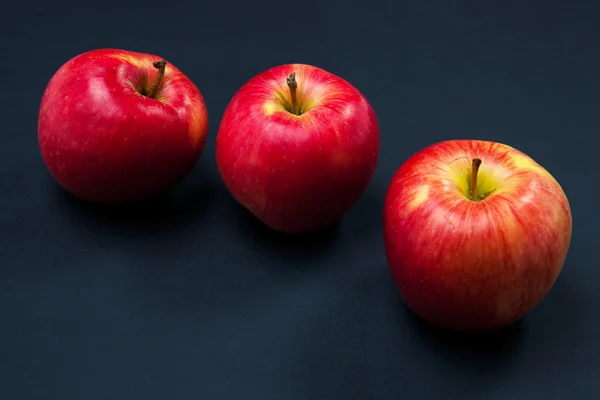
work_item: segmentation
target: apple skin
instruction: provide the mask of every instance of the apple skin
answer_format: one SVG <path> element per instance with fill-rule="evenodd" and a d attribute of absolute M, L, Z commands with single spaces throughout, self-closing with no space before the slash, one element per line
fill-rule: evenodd
<path fill-rule="evenodd" d="M 53 177 L 65 190 L 78 197 L 92 202 L 107 203 L 126 203 L 146 199 L 165 191 L 185 178 L 199 158 L 206 141 L 208 126 L 208 116 L 205 102 L 200 92 L 193 82 L 168 61 L 155 98 L 142 95 L 139 90 L 149 90 L 159 73 L 152 63 L 163 59 L 155 55 L 115 49 L 99 49 L 80 54 L 62 65 L 50 80 L 43 94 L 38 117 L 38 141 L 43 161 Z"/>
<path fill-rule="evenodd" d="M 386 192 L 383 218 L 385 251 L 391 274 L 401 296 L 408 307 L 425 320 L 440 327 L 458 331 L 489 331 L 506 327 L 520 319 L 537 306 L 551 289 L 561 270 L 569 249 L 572 229 L 572 220 L 569 202 L 560 185 L 546 170 L 521 151 L 500 143 L 472 140 L 450 140 L 431 145 L 411 156 L 396 172 Z M 467 197 L 471 162 L 474 157 L 482 159 L 477 187 L 481 193 L 496 189 L 487 198 L 476 202 Z"/>
<path fill-rule="evenodd" d="M 223 182 L 235 200 L 266 225 L 277 231 L 292 234 L 308 233 L 328 226 L 340 220 L 357 203 L 369 184 L 377 164 L 380 144 L 379 127 L 374 110 L 361 92 L 345 80 L 320 68 L 304 64 L 286 64 L 269 69 L 254 77 L 239 89 L 230 102 L 222 118 L 216 141 L 216 161 Z M 291 104 L 290 89 L 285 80 L 292 73 L 296 74 L 298 103 L 303 113 L 297 116 L 285 108 Z"/>

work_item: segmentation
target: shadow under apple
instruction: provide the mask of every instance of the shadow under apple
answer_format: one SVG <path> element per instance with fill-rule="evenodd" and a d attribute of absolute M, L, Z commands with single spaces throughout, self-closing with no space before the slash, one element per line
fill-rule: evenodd
<path fill-rule="evenodd" d="M 83 225 L 99 234 L 103 233 L 128 238 L 138 238 L 152 235 L 171 229 L 179 224 L 186 224 L 201 217 L 206 213 L 217 192 L 217 187 L 211 181 L 203 180 L 199 182 L 183 182 L 149 199 L 127 204 L 105 204 L 86 201 L 71 194 L 58 185 L 54 185 L 61 203 L 65 205 L 62 210 L 75 220 L 77 224 Z"/>
<path fill-rule="evenodd" d="M 500 367 L 518 353 L 524 342 L 524 334 L 526 321 L 522 319 L 504 328 L 492 331 L 482 332 L 460 332 L 439 327 L 421 318 L 398 298 L 399 306 L 406 315 L 405 319 L 414 330 L 419 338 L 435 349 L 441 356 L 458 365 L 469 368 L 476 368 L 493 366 Z"/>
<path fill-rule="evenodd" d="M 304 269 L 308 267 L 318 265 L 313 262 L 332 252 L 332 247 L 338 238 L 340 226 L 343 223 L 343 219 L 317 231 L 301 234 L 290 234 L 277 231 L 263 223 L 248 210 L 230 198 L 232 208 L 236 218 L 237 225 L 244 240 L 253 246 L 258 246 L 263 255 L 280 261 L 290 267 Z"/>

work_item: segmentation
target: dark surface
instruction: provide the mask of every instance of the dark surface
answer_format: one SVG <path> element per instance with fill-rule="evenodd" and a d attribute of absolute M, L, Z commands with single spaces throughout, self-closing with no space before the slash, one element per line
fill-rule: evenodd
<path fill-rule="evenodd" d="M 517 6 L 504 2 L 459 1 L 320 1 L 316 3 L 197 1 L 163 2 L 148 0 L 131 6 L 122 1 L 83 2 L 11 1 L 0 12 L 2 50 L 0 176 L 0 394 L 1 400 L 56 399 L 431 399 L 580 399 L 600 392 L 600 272 L 597 255 L 597 160 L 600 49 L 600 2 L 530 1 Z M 546 300 L 520 323 L 493 336 L 458 338 L 426 326 L 408 312 L 395 291 L 386 266 L 381 231 L 382 200 L 393 173 L 408 156 L 426 145 L 450 138 L 480 138 L 507 143 L 531 155 L 556 177 L 570 198 L 574 220 L 573 242 L 562 274 Z M 364 197 L 340 224 L 318 235 L 291 239 L 268 230 L 235 204 L 220 182 L 214 159 L 215 136 L 221 115 L 236 90 L 252 76 L 274 65 L 298 61 L 320 66 L 351 81 L 367 96 L 378 114 L 382 133 L 382 149 L 376 174 Z M 74 55 L 99 47 L 114 47 L 158 54 L 180 67 L 203 91 L 210 113 L 210 137 L 197 167 L 185 181 L 157 201 L 127 210 L 91 206 L 64 193 L 52 180 L 41 161 L 37 144 L 37 113 L 43 89 L 56 69 Z"/>

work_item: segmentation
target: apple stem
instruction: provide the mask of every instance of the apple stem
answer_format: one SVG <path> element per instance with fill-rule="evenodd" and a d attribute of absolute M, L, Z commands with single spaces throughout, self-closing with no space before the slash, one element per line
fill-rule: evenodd
<path fill-rule="evenodd" d="M 299 115 L 297 104 L 297 99 L 296 95 L 297 83 L 295 78 L 296 74 L 295 72 L 294 72 L 287 77 L 286 81 L 290 91 L 292 110 L 292 114 Z"/>
<path fill-rule="evenodd" d="M 148 97 L 153 98 L 154 98 L 162 80 L 163 79 L 167 62 L 164 60 L 160 60 L 162 61 L 155 61 L 154 60 L 153 65 L 157 70 L 158 68 L 158 73 L 156 78 L 149 91 L 148 96 Z"/>
<path fill-rule="evenodd" d="M 474 201 L 478 201 L 477 185 L 478 171 L 480 166 L 482 162 L 480 158 L 474 158 L 472 161 L 471 182 L 471 199 Z"/>

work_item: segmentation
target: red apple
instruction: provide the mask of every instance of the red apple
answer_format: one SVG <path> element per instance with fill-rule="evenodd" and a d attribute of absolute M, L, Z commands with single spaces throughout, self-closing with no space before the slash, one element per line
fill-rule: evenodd
<path fill-rule="evenodd" d="M 42 157 L 50 173 L 63 188 L 74 195 L 93 202 L 116 203 L 130 202 L 150 197 L 166 190 L 183 179 L 195 165 L 205 144 L 208 125 L 207 109 L 203 97 L 192 81 L 173 65 L 154 55 L 114 49 L 99 49 L 80 54 L 67 62 L 53 75 L 42 97 L 38 122 L 38 138 Z"/>
<path fill-rule="evenodd" d="M 569 202 L 560 185 L 546 170 L 522 152 L 504 144 L 472 140 L 456 140 L 437 143 L 414 154 L 396 172 L 386 194 L 384 209 L 384 243 L 389 267 L 400 294 L 409 308 L 426 320 L 441 327 L 463 331 L 484 331 L 505 327 L 520 319 L 537 306 L 551 289 L 562 268 L 570 245 L 572 222 Z M 476 188 L 474 198 L 470 188 Z"/>
<path fill-rule="evenodd" d="M 317 67 L 301 64 L 289 64 L 275 67 L 261 73 L 242 86 L 232 99 L 223 116 L 216 139 L 216 158 L 219 171 L 226 187 L 237 201 L 271 229 L 287 233 L 305 233 L 326 227 L 341 219 L 359 200 L 369 183 L 376 167 L 379 153 L 379 126 L 374 111 L 363 94 L 346 80 Z"/>

